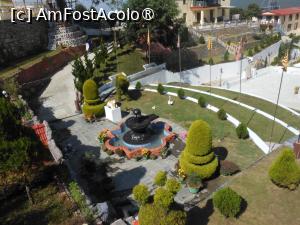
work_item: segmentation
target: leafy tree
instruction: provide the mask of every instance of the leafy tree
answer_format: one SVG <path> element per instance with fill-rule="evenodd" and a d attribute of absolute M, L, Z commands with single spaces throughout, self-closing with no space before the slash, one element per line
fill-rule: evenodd
<path fill-rule="evenodd" d="M 141 90 L 142 86 L 141 82 L 138 81 L 135 86 L 136 91 L 137 90 Z"/>
<path fill-rule="evenodd" d="M 140 204 L 138 205 L 143 205 L 147 203 L 149 199 L 150 195 L 150 191 L 149 193 L 148 187 L 142 184 L 138 185 L 136 185 L 133 189 L 133 196 L 135 200 Z"/>
<path fill-rule="evenodd" d="M 249 133 L 246 125 L 242 123 L 241 122 L 237 128 L 236 127 L 236 132 L 239 139 L 245 139 L 249 138 Z"/>
<path fill-rule="evenodd" d="M 262 10 L 261 10 L 260 6 L 254 3 L 253 4 L 249 4 L 246 11 L 246 16 L 249 20 L 250 19 L 253 17 L 257 17 L 257 18 L 261 17 Z"/>
<path fill-rule="evenodd" d="M 181 185 L 176 179 L 172 178 L 170 180 L 169 178 L 166 182 L 166 189 L 172 193 L 175 194 L 181 189 Z"/>
<path fill-rule="evenodd" d="M 120 93 L 126 95 L 128 93 L 128 89 L 130 84 L 126 77 L 123 75 L 118 75 L 116 79 L 116 88 L 120 90 L 122 92 Z"/>
<path fill-rule="evenodd" d="M 87 8 L 83 5 L 79 3 L 80 4 L 76 4 L 75 9 L 75 10 L 80 12 L 83 13 L 85 11 L 87 11 Z"/>
<path fill-rule="evenodd" d="M 185 93 L 183 89 L 182 88 L 178 89 L 177 94 L 177 95 L 180 99 L 184 99 L 185 95 Z"/>
<path fill-rule="evenodd" d="M 229 54 L 228 50 L 227 50 L 224 55 L 224 60 L 226 63 L 229 59 Z"/>
<path fill-rule="evenodd" d="M 173 28 L 176 22 L 177 17 L 179 12 L 178 7 L 174 0 L 128 0 L 124 5 L 125 10 L 126 8 L 134 9 L 140 13 L 140 15 L 145 8 L 151 8 L 155 12 L 155 16 L 153 20 L 149 21 L 144 20 L 136 21 L 126 21 L 126 31 L 128 40 L 136 41 L 141 37 L 146 40 L 147 32 L 147 28 L 150 27 L 151 31 L 158 30 L 162 32 L 155 32 L 159 35 L 154 36 L 154 40 L 155 39 L 164 44 L 170 44 L 169 41 L 174 39 L 174 37 L 178 34 L 173 32 Z"/>
<path fill-rule="evenodd" d="M 89 68 L 89 73 L 87 70 L 84 63 L 81 58 L 77 58 L 74 62 L 72 66 L 72 74 L 74 77 L 74 84 L 76 89 L 81 93 L 82 93 L 82 90 L 84 82 L 92 77 L 93 74 L 89 74 L 91 73 L 91 69 Z M 88 60 L 88 63 L 89 67 L 91 67 L 90 62 L 90 60 Z"/>
<path fill-rule="evenodd" d="M 197 54 L 189 49 L 185 48 L 184 48 L 182 49 L 181 50 L 181 68 L 182 70 L 186 70 L 194 68 L 200 66 L 200 63 Z M 179 53 L 178 49 L 177 49 L 168 55 L 166 59 L 166 65 L 167 69 L 173 72 L 179 72 Z"/>
<path fill-rule="evenodd" d="M 222 120 L 227 120 L 227 114 L 225 110 L 221 108 L 217 113 L 219 119 Z"/>
<path fill-rule="evenodd" d="M 250 49 L 249 48 L 248 53 L 247 55 L 251 57 L 252 55 L 253 57 L 253 51 L 254 50 Z"/>
<path fill-rule="evenodd" d="M 99 69 L 102 66 L 100 65 L 105 63 L 108 56 L 108 52 L 106 47 L 102 39 L 100 42 L 100 47 L 93 53 L 95 53 L 94 62 L 94 66 Z"/>
<path fill-rule="evenodd" d="M 159 82 L 157 89 L 157 90 L 159 94 L 163 95 L 165 90 L 164 89 L 163 85 L 160 83 Z"/>
<path fill-rule="evenodd" d="M 206 108 L 207 104 L 205 97 L 201 96 L 198 98 L 198 105 L 200 105 L 200 107 L 205 108 Z"/>

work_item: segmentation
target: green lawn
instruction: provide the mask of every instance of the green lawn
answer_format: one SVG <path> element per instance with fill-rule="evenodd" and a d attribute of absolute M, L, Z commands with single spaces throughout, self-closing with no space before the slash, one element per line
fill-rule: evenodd
<path fill-rule="evenodd" d="M 275 105 L 267 101 L 254 97 L 245 94 L 241 94 L 239 98 L 239 93 L 227 90 L 223 90 L 214 88 L 212 88 L 212 93 L 226 97 L 246 104 L 252 106 L 272 115 L 274 114 L 275 110 Z M 277 114 L 277 118 L 296 128 L 300 128 L 300 117 L 293 114 L 289 111 L 283 108 L 279 107 L 278 110 Z M 191 88 L 198 89 L 200 90 L 209 92 L 210 87 L 197 87 L 191 86 Z"/>
<path fill-rule="evenodd" d="M 263 116 L 245 108 L 233 103 L 207 95 L 203 95 L 199 93 L 189 91 L 185 91 L 186 96 L 192 97 L 197 99 L 202 96 L 206 99 L 208 103 L 218 108 L 222 108 L 228 113 L 242 122 L 246 124 L 255 132 L 265 141 L 270 141 L 270 137 L 271 131 L 270 127 L 272 126 L 272 120 L 268 119 Z M 293 134 L 282 126 L 276 123 L 275 126 L 272 141 L 277 143 L 281 143 L 286 140 L 294 136 Z M 174 88 L 164 88 L 168 91 L 176 93 L 178 89 Z"/>
<path fill-rule="evenodd" d="M 115 74 L 119 72 L 123 72 L 128 75 L 144 70 L 142 66 L 145 64 L 141 50 L 137 49 L 131 45 L 127 44 L 122 49 L 120 48 L 117 49 L 117 57 L 115 57 L 115 52 L 111 52 L 108 57 L 106 64 L 101 64 L 100 74 L 95 75 L 95 78 L 100 77 L 105 77 L 106 79 L 110 76 Z"/>
<path fill-rule="evenodd" d="M 34 56 L 29 57 L 26 59 L 15 63 L 15 64 L 8 67 L 2 70 L 0 70 L 0 79 L 5 79 L 10 77 L 13 76 L 20 71 L 28 68 L 35 64 L 40 62 L 46 57 L 50 57 L 55 55 L 61 52 L 61 49 L 57 49 L 53 51 L 45 51 L 41 53 Z"/>
<path fill-rule="evenodd" d="M 232 124 L 227 121 L 221 121 L 218 119 L 216 114 L 207 109 L 203 109 L 196 104 L 186 100 L 175 99 L 175 103 L 172 107 L 167 104 L 168 96 L 158 94 L 149 92 L 142 92 L 142 97 L 135 101 L 127 101 L 123 102 L 122 109 L 139 107 L 142 111 L 142 112 L 147 114 L 154 113 L 160 116 L 160 117 L 168 119 L 188 129 L 191 124 L 194 120 L 201 119 L 209 123 L 212 128 L 213 136 L 213 141 L 214 147 L 223 147 L 227 149 L 228 153 L 227 159 L 232 161 L 239 165 L 243 169 L 245 168 L 262 156 L 263 152 L 259 149 L 256 146 L 251 140 L 239 140 L 236 135 L 235 129 Z M 157 106 L 155 110 L 152 109 L 153 106 Z"/>
<path fill-rule="evenodd" d="M 190 217 L 191 220 L 189 225 L 199 224 L 216 225 L 224 224 L 229 225 L 269 225 L 273 224 L 280 225 L 296 225 L 300 224 L 300 219 L 299 214 L 300 206 L 299 202 L 300 196 L 300 186 L 295 191 L 291 191 L 284 189 L 278 187 L 271 182 L 268 176 L 268 171 L 271 165 L 271 164 L 281 151 L 276 151 L 269 155 L 250 169 L 244 171 L 233 179 L 233 181 L 229 186 L 244 198 L 247 203 L 246 209 L 240 216 L 238 219 L 225 219 L 217 210 L 213 210 L 212 204 L 201 203 L 198 210 L 195 211 L 194 215 Z M 198 223 L 199 219 L 202 221 L 206 221 L 206 223 Z"/>

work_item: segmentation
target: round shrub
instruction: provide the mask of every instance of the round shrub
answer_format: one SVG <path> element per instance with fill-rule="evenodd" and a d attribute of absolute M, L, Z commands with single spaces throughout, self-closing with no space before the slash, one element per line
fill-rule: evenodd
<path fill-rule="evenodd" d="M 166 189 L 172 193 L 175 194 L 181 189 L 181 185 L 176 179 L 172 178 L 170 180 L 169 178 L 166 182 Z"/>
<path fill-rule="evenodd" d="M 156 186 L 161 186 L 161 187 L 165 185 L 167 178 L 167 173 L 164 171 L 159 171 L 156 175 L 154 179 L 154 184 L 158 185 Z"/>
<path fill-rule="evenodd" d="M 142 184 L 138 184 L 140 185 L 136 185 L 133 189 L 133 198 L 137 201 L 139 205 L 143 205 L 147 203 L 149 199 L 150 195 L 150 193 L 147 186 Z"/>
<path fill-rule="evenodd" d="M 180 99 L 184 99 L 185 95 L 185 94 L 184 90 L 180 88 L 179 90 L 178 88 L 177 94 Z"/>
<path fill-rule="evenodd" d="M 218 209 L 222 215 L 223 215 L 226 217 L 234 217 L 240 212 L 241 208 L 241 204 L 242 200 L 241 198 L 236 192 L 229 188 L 225 188 L 216 192 L 213 196 L 213 203 L 214 207 Z"/>
<path fill-rule="evenodd" d="M 215 172 L 218 166 L 218 160 L 215 156 L 212 150 L 212 138 L 211 129 L 209 125 L 205 122 L 201 120 L 193 122 L 190 128 L 188 133 L 186 142 L 186 146 L 183 152 L 181 153 L 179 161 L 180 162 L 180 166 L 183 170 L 185 174 L 196 174 L 204 179 L 211 177 Z"/>
<path fill-rule="evenodd" d="M 158 84 L 157 89 L 157 90 L 159 94 L 163 95 L 165 91 L 163 85 L 162 84 Z"/>
<path fill-rule="evenodd" d="M 206 99 L 202 96 L 201 95 L 198 99 L 198 105 L 200 105 L 200 107 L 205 108 L 206 108 L 207 104 Z"/>
<path fill-rule="evenodd" d="M 155 191 L 154 198 L 154 204 L 162 207 L 166 209 L 168 209 L 170 205 L 174 202 L 174 194 L 171 192 L 163 188 L 159 188 Z"/>
<path fill-rule="evenodd" d="M 141 90 L 142 86 L 140 82 L 138 81 L 135 86 L 136 91 L 137 90 Z"/>
<path fill-rule="evenodd" d="M 186 223 L 187 216 L 185 212 L 183 211 L 175 210 L 177 211 L 173 210 L 175 211 L 170 211 L 166 218 L 165 219 L 163 225 L 185 225 Z"/>
<path fill-rule="evenodd" d="M 148 204 L 144 205 L 140 208 L 138 216 L 139 218 L 139 224 L 142 225 L 161 225 L 166 216 L 166 210 L 160 206 L 153 204 Z"/>
<path fill-rule="evenodd" d="M 85 100 L 94 100 L 99 98 L 98 93 L 98 87 L 94 80 L 90 79 L 89 79 L 85 81 L 83 85 L 83 95 Z"/>
<path fill-rule="evenodd" d="M 237 128 L 236 127 L 236 132 L 239 139 L 245 139 L 249 138 L 249 133 L 246 125 L 242 123 L 241 122 Z"/>
<path fill-rule="evenodd" d="M 269 172 L 269 176 L 272 181 L 277 185 L 282 187 L 286 187 L 292 190 L 296 189 L 298 185 L 300 182 L 300 168 L 296 161 L 295 155 L 292 149 L 286 148 L 285 148 L 274 162 L 270 168 Z"/>
<path fill-rule="evenodd" d="M 227 114 L 225 110 L 224 109 L 220 109 L 217 113 L 219 119 L 222 120 L 227 120 Z"/>

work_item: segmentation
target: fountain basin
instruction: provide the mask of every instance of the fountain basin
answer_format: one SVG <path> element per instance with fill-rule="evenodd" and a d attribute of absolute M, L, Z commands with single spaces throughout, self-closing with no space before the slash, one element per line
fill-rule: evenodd
<path fill-rule="evenodd" d="M 142 156 L 144 150 L 146 149 L 153 155 L 159 156 L 162 149 L 171 141 L 176 137 L 176 134 L 172 132 L 171 126 L 164 122 L 160 121 L 154 121 L 148 126 L 147 132 L 141 133 L 136 133 L 126 126 L 126 122 L 121 124 L 114 130 L 108 132 L 108 138 L 105 142 L 105 147 L 109 150 L 115 152 L 118 150 L 122 150 L 126 155 L 130 159 L 138 156 Z M 134 135 L 139 135 L 135 142 Z"/>

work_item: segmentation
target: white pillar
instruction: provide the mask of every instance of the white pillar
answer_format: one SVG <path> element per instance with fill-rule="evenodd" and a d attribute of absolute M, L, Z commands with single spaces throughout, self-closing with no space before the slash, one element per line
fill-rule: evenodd
<path fill-rule="evenodd" d="M 215 9 L 214 12 L 215 21 L 214 22 L 216 25 L 218 22 L 218 17 L 217 19 L 218 15 L 218 9 Z"/>
<path fill-rule="evenodd" d="M 205 11 L 201 10 L 201 16 L 200 25 L 203 26 L 204 24 L 204 12 Z"/>

